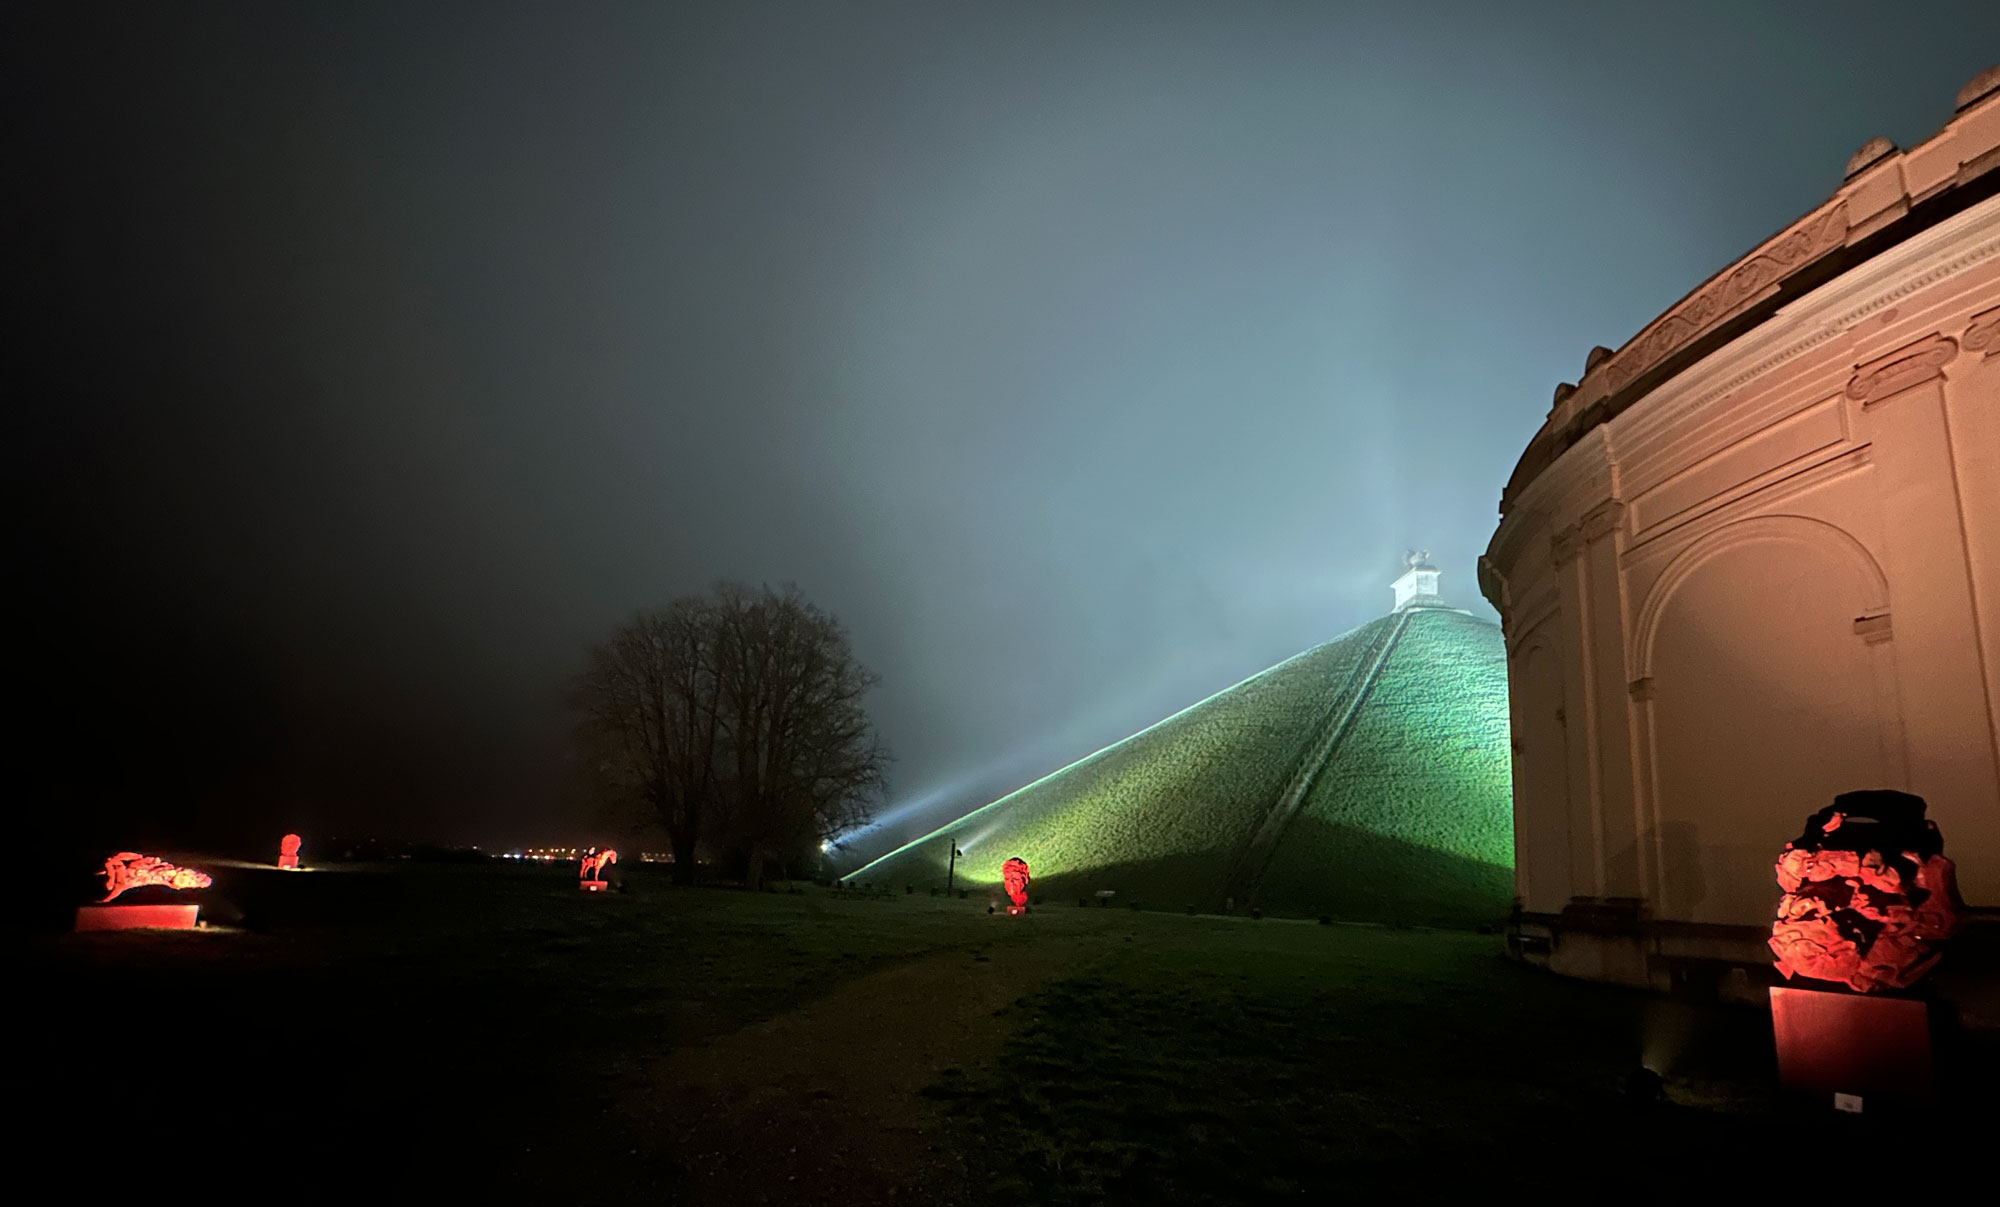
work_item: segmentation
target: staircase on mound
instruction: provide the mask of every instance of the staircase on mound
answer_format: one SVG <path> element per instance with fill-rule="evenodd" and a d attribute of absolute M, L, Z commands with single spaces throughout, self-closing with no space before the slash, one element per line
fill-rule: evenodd
<path fill-rule="evenodd" d="M 1306 799 L 1322 770 L 1331 763 L 1417 610 L 1403 610 L 1394 614 L 1373 637 L 1371 647 L 1334 699 L 1324 719 L 1316 728 L 1317 735 L 1257 828 L 1236 852 L 1224 882 L 1224 900 L 1254 905 L 1265 870 L 1284 833 Z"/>

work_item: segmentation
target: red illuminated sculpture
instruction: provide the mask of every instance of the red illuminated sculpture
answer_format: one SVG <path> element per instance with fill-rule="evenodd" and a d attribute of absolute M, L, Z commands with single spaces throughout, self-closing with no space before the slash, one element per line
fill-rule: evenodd
<path fill-rule="evenodd" d="M 615 849 L 607 848 L 600 853 L 594 846 L 583 858 L 580 871 L 580 884 L 585 891 L 603 891 L 608 885 L 602 873 L 617 862 L 618 855 Z"/>
<path fill-rule="evenodd" d="M 299 865 L 299 854 L 302 844 L 301 838 L 296 834 L 287 834 L 282 839 L 278 867 L 282 869 L 297 869 Z"/>
<path fill-rule="evenodd" d="M 1783 892 L 1769 942 L 1780 974 L 1841 983 L 1860 994 L 1909 988 L 1927 974 L 1941 957 L 1934 945 L 1950 937 L 1962 917 L 1952 861 L 1942 855 L 1942 840 L 1935 824 L 1923 818 L 1924 800 L 1908 794 L 1884 790 L 1841 794 L 1832 805 L 1809 818 L 1804 833 L 1787 845 L 1775 868 Z"/>
<path fill-rule="evenodd" d="M 1007 860 L 1003 865 L 1003 887 L 1012 904 L 1008 912 L 1013 915 L 1024 912 L 1029 902 L 1030 871 L 1028 863 L 1016 856 Z"/>
<path fill-rule="evenodd" d="M 126 891 L 146 886 L 161 886 L 178 890 L 206 888 L 212 884 L 211 877 L 199 871 L 181 868 L 156 858 L 131 852 L 120 852 L 106 859 L 104 874 L 108 891 L 100 903 L 111 901 Z"/>

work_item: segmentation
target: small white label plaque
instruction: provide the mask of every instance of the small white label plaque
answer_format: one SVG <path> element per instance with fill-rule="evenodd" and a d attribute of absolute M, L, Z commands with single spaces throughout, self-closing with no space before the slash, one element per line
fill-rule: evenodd
<path fill-rule="evenodd" d="M 1837 1111 L 1849 1113 L 1863 1113 L 1863 1096 L 1836 1092 L 1834 1096 L 1834 1106 Z"/>

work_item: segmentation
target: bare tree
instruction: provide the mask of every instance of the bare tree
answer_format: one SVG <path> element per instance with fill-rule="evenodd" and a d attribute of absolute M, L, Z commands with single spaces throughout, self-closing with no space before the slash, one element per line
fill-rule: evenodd
<path fill-rule="evenodd" d="M 644 806 L 666 829 L 674 859 L 674 879 L 680 883 L 692 883 L 707 812 L 717 790 L 718 756 L 724 741 L 714 640 L 717 613 L 711 601 L 687 596 L 654 611 L 640 614 L 591 652 L 589 666 L 575 681 L 570 700 L 581 716 L 577 734 L 606 790 Z"/>
<path fill-rule="evenodd" d="M 887 764 L 861 702 L 875 678 L 854 660 L 843 628 L 792 587 L 780 592 L 723 584 L 706 597 L 686 597 L 635 618 L 591 654 L 590 665 L 575 684 L 571 700 L 582 716 L 578 732 L 606 789 L 644 804 L 668 830 L 679 882 L 692 879 L 699 846 L 721 836 L 748 853 L 748 883 L 760 885 L 766 857 L 776 854 L 792 867 L 826 839 L 867 822 Z"/>
<path fill-rule="evenodd" d="M 776 855 L 793 868 L 824 841 L 867 822 L 876 792 L 883 786 L 887 759 L 871 729 L 861 698 L 877 680 L 854 660 L 846 634 L 838 622 L 790 586 L 780 593 L 725 585 L 717 591 L 718 659 L 731 754 L 728 790 L 731 831 L 748 855 L 747 882 L 760 884 L 767 855 Z"/>

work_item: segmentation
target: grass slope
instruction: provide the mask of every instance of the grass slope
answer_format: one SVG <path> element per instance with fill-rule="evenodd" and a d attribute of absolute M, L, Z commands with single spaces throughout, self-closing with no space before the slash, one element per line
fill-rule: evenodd
<path fill-rule="evenodd" d="M 945 884 L 950 835 L 965 849 L 958 883 L 981 892 L 998 885 L 1001 861 L 1016 855 L 1031 863 L 1040 893 L 1055 901 L 1110 888 L 1128 900 L 1173 908 L 1191 902 L 1210 908 L 1222 895 L 1231 859 L 1284 790 L 1350 678 L 1363 672 L 1370 645 L 1396 618 L 1388 616 L 1298 656 L 942 828 L 854 873 L 860 880 L 927 889 Z M 1368 697 L 1281 838 L 1260 881 L 1256 903 L 1272 911 L 1441 924 L 1486 921 L 1503 914 L 1512 893 L 1511 806 L 1504 648 L 1498 626 L 1452 609 L 1415 610 Z"/>
<path fill-rule="evenodd" d="M 1498 626 L 1454 610 L 1426 609 L 1415 613 L 1338 752 L 1319 775 L 1268 865 L 1257 895 L 1265 908 L 1424 922 L 1479 921 L 1503 915 L 1512 896 L 1512 809 L 1504 645 Z"/>
<path fill-rule="evenodd" d="M 1001 862 L 1016 855 L 1029 861 L 1039 890 L 1057 897 L 1114 888 L 1123 897 L 1173 904 L 1219 897 L 1229 854 L 1261 819 L 1299 762 L 1333 700 L 1359 666 L 1386 617 L 1314 648 L 974 812 L 852 874 L 861 881 L 928 888 L 945 885 L 950 835 L 965 849 L 957 882 L 978 891 L 999 885 Z"/>

